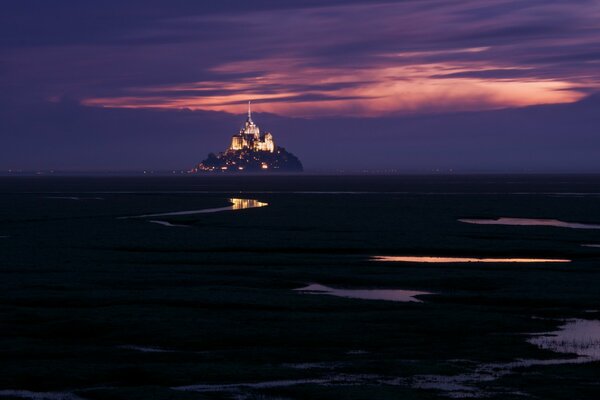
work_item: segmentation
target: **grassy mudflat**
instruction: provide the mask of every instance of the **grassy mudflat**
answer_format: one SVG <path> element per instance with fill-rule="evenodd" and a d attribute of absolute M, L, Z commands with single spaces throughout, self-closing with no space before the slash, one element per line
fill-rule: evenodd
<path fill-rule="evenodd" d="M 600 177 L 258 177 L 114 178 L 13 178 L 0 180 L 0 352 L 0 398 L 167 399 L 289 398 L 342 399 L 482 397 L 504 399 L 533 397 L 547 399 L 595 398 L 600 362 L 536 345 L 529 333 L 558 332 L 567 320 L 600 321 L 600 250 L 586 245 L 600 244 L 600 231 L 556 227 L 464 224 L 459 219 L 529 218 L 600 224 Z M 400 302 L 307 294 L 297 290 L 315 284 L 339 290 L 404 290 L 434 294 L 417 297 L 422 302 Z M 567 259 L 569 263 L 460 263 L 376 262 L 374 256 L 549 259 Z M 230 198 L 254 199 L 269 206 L 208 213 L 164 215 L 183 211 L 231 207 Z M 121 217 L 157 214 L 161 217 L 125 219 Z M 589 330 L 591 346 L 597 332 Z"/>

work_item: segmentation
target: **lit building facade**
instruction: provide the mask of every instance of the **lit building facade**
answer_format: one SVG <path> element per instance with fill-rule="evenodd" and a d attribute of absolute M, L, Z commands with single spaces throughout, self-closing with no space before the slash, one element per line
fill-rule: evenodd
<path fill-rule="evenodd" d="M 250 149 L 256 151 L 265 151 L 273 153 L 275 149 L 275 145 L 273 140 L 273 136 L 269 133 L 261 135 L 259 127 L 253 122 L 251 112 L 251 105 L 248 101 L 248 115 L 244 125 L 238 134 L 233 135 L 229 149 L 237 151 L 237 150 Z"/>

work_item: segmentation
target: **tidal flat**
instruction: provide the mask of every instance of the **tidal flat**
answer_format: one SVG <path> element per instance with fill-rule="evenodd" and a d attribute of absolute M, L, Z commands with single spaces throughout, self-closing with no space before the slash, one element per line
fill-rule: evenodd
<path fill-rule="evenodd" d="M 600 397 L 598 349 L 600 248 L 581 245 L 600 243 L 600 230 L 494 224 L 467 224 L 459 219 L 494 220 L 501 216 L 524 219 L 571 221 L 587 225 L 600 225 L 600 176 L 266 176 L 122 177 L 0 177 L 0 337 L 0 398 L 69 399 L 439 399 L 461 397 L 497 399 L 584 399 Z M 426 294 L 407 302 L 302 293 L 311 282 L 344 294 L 391 294 L 400 289 Z M 269 206 L 232 208 L 231 199 L 242 199 Z M 424 263 L 406 257 L 447 258 L 453 262 Z M 223 212 L 188 213 L 181 210 L 228 209 Z M 378 262 L 374 257 L 402 257 L 401 261 Z M 493 262 L 508 259 L 539 260 L 526 263 Z M 482 258 L 492 262 L 460 262 Z"/>

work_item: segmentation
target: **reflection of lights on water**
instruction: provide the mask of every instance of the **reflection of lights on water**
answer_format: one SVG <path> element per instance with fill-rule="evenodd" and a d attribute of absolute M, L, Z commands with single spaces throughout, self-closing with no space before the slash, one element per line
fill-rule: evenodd
<path fill-rule="evenodd" d="M 124 217 L 119 217 L 119 219 L 140 218 L 172 216 L 179 216 L 201 214 L 214 213 L 228 211 L 234 211 L 252 208 L 263 207 L 268 206 L 268 203 L 261 202 L 253 199 L 230 198 L 229 200 L 231 204 L 230 206 L 202 209 L 198 210 L 180 211 L 162 213 L 148 214 Z M 151 222 L 164 224 L 164 221 L 158 222 L 155 221 L 149 221 Z"/>
<path fill-rule="evenodd" d="M 390 262 L 404 262 L 427 263 L 567 263 L 571 261 L 567 259 L 554 259 L 532 258 L 477 258 L 455 257 L 440 257 L 418 256 L 376 256 L 372 257 L 372 261 Z"/>
<path fill-rule="evenodd" d="M 268 205 L 268 203 L 261 202 L 253 199 L 249 199 L 231 198 L 230 201 L 233 205 L 232 206 L 232 210 L 238 210 L 252 208 L 263 207 Z"/>

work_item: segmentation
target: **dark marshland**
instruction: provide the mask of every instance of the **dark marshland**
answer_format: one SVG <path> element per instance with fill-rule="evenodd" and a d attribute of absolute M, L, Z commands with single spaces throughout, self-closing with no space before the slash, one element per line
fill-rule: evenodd
<path fill-rule="evenodd" d="M 58 177 L 13 177 L 0 179 L 0 368 L 0 398 L 65 399 L 398 399 L 428 399 L 454 397 L 583 399 L 597 396 L 600 367 L 600 177 L 591 175 L 483 176 L 328 176 Z"/>

